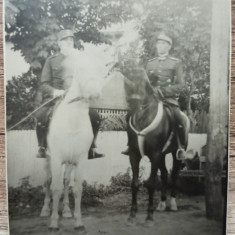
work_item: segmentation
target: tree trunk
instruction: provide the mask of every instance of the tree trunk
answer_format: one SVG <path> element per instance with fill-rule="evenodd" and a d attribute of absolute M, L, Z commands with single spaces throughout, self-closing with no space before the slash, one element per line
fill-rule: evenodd
<path fill-rule="evenodd" d="M 212 0 L 212 28 L 211 39 L 210 84 L 210 113 L 209 117 L 208 144 L 208 152 L 206 160 L 206 213 L 208 218 L 219 220 L 223 219 L 223 203 L 221 179 L 223 167 L 223 159 L 226 154 L 227 140 L 228 132 L 227 128 L 228 122 L 228 96 L 229 92 L 228 88 L 229 78 L 229 44 L 230 30 L 229 26 L 230 0 Z"/>

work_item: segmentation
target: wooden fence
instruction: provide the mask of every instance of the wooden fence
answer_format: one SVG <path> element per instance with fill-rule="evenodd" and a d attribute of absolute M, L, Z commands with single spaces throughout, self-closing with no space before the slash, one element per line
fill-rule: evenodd
<path fill-rule="evenodd" d="M 37 147 L 36 132 L 32 130 L 30 131 L 11 131 L 7 133 L 7 156 L 8 178 L 8 185 L 14 187 L 19 186 L 22 178 L 29 176 L 30 182 L 33 186 L 42 185 L 44 181 L 44 169 L 45 159 L 36 159 Z M 110 180 L 112 176 L 115 176 L 119 173 L 125 173 L 130 166 L 129 159 L 127 156 L 121 154 L 121 151 L 126 148 L 127 138 L 126 132 L 120 131 L 108 131 L 106 132 L 99 132 L 97 143 L 98 149 L 104 153 L 106 157 L 98 159 L 87 160 L 86 165 L 86 169 L 84 178 L 89 183 L 97 183 L 106 185 L 110 184 Z M 200 153 L 201 148 L 206 142 L 206 135 L 202 134 L 198 135 L 190 134 L 189 139 L 189 148 L 193 148 Z M 145 168 L 143 178 L 147 178 L 149 171 L 149 162 L 143 160 L 140 165 Z M 172 165 L 171 155 L 166 156 L 167 168 L 170 169 Z"/>

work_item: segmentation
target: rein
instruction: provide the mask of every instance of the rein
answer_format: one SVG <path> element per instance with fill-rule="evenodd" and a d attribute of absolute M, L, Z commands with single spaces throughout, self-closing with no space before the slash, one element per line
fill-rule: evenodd
<path fill-rule="evenodd" d="M 78 97 L 75 98 L 69 101 L 68 104 L 70 104 L 77 101 L 83 100 L 87 99 L 86 98 L 78 96 Z"/>

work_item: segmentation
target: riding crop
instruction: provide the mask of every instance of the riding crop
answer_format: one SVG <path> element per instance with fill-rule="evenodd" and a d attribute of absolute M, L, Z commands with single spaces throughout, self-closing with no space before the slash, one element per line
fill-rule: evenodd
<path fill-rule="evenodd" d="M 59 97 L 55 97 L 51 99 L 46 102 L 37 108 L 25 117 L 15 124 L 6 130 L 9 131 L 21 124 L 34 114 L 39 110 L 50 103 L 51 102 L 58 98 Z"/>

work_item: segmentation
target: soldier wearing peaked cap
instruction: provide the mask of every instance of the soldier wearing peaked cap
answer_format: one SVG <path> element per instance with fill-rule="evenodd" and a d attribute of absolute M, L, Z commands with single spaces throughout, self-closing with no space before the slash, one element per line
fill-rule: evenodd
<path fill-rule="evenodd" d="M 176 127 L 176 131 L 179 138 L 178 145 L 178 153 L 185 155 L 185 151 L 183 149 L 187 143 L 187 137 L 185 133 L 185 130 L 183 117 L 180 111 L 179 106 L 177 99 L 184 86 L 184 82 L 182 64 L 181 60 L 170 56 L 169 52 L 173 44 L 172 39 L 169 35 L 161 32 L 157 38 L 156 45 L 157 57 L 149 60 L 146 67 L 146 71 L 150 81 L 150 83 L 159 97 L 159 94 L 164 103 L 171 111 Z M 129 147 L 127 150 L 122 152 L 124 154 L 129 155 Z M 183 157 L 185 156 L 181 156 L 179 158 Z"/>
<path fill-rule="evenodd" d="M 58 97 L 64 94 L 65 90 L 69 89 L 71 85 L 73 76 L 73 70 L 65 69 L 63 63 L 67 55 L 68 55 L 69 49 L 74 48 L 74 34 L 72 30 L 68 29 L 64 29 L 59 32 L 57 36 L 58 41 L 57 42 L 60 49 L 60 52 L 56 54 L 49 57 L 46 61 L 42 71 L 41 78 L 41 84 L 40 89 L 42 96 L 42 102 L 44 103 L 48 101 L 54 97 Z M 46 157 L 47 141 L 46 142 L 49 122 L 49 117 L 53 109 L 55 103 L 51 102 L 39 110 L 36 115 L 37 120 L 37 124 L 36 129 L 39 147 L 37 157 L 42 158 Z M 92 144 L 91 148 L 89 152 L 89 159 L 95 158 L 104 156 L 103 154 L 97 153 L 95 149 L 95 140 L 97 136 L 100 124 L 100 118 L 96 110 L 91 110 L 91 108 L 89 112 L 94 135 L 94 140 Z"/>
<path fill-rule="evenodd" d="M 163 98 L 164 96 L 164 101 L 175 106 L 178 106 L 178 102 L 177 99 L 179 94 L 184 86 L 183 72 L 181 60 L 170 56 L 169 52 L 172 46 L 172 39 L 167 35 L 162 33 L 157 37 L 156 47 L 158 56 L 154 58 L 149 60 L 146 67 L 146 71 L 150 81 L 151 85 L 155 88 L 160 88 L 161 94 Z"/>

